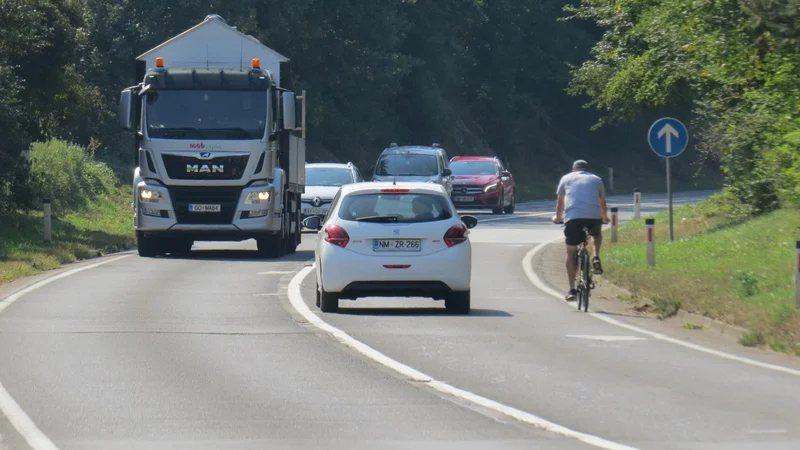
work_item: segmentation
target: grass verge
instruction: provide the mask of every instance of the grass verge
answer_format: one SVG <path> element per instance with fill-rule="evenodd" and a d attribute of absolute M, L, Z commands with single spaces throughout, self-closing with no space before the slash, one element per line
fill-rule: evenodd
<path fill-rule="evenodd" d="M 800 313 L 795 309 L 794 290 L 795 241 L 800 235 L 800 211 L 785 209 L 750 220 L 715 199 L 696 205 L 676 208 L 674 218 L 675 242 L 668 241 L 668 217 L 665 212 L 654 216 L 656 223 L 656 267 L 648 268 L 645 263 L 644 220 L 628 222 L 620 227 L 618 243 L 608 245 L 604 255 L 605 276 L 609 281 L 630 290 L 635 297 L 650 299 L 662 318 L 670 317 L 682 309 L 746 328 L 748 332 L 741 337 L 740 344 L 750 346 L 768 346 L 775 351 L 800 354 Z"/>
<path fill-rule="evenodd" d="M 8 212 L 0 215 L 0 285 L 17 279 L 60 267 L 60 265 L 131 248 L 134 244 L 134 240 L 129 188 L 121 187 L 107 195 L 100 196 L 78 212 L 66 212 L 58 217 L 52 216 L 52 244 L 43 241 L 43 214 L 39 212 Z"/>

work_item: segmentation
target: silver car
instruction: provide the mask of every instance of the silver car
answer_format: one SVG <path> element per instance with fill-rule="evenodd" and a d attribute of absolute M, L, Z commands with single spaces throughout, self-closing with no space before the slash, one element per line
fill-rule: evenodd
<path fill-rule="evenodd" d="M 393 144 L 382 152 L 374 168 L 373 181 L 383 182 L 404 181 L 437 183 L 442 185 L 450 196 L 452 192 L 453 174 L 449 167 L 449 160 L 445 150 L 437 144 L 430 146 L 400 146 Z"/>

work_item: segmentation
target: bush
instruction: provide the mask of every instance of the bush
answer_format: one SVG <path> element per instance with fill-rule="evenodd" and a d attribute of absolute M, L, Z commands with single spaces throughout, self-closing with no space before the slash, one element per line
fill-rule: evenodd
<path fill-rule="evenodd" d="M 31 144 L 31 175 L 34 188 L 41 198 L 52 198 L 53 210 L 59 212 L 72 208 L 79 208 L 84 206 L 90 201 L 111 191 L 117 183 L 116 177 L 111 169 L 104 164 L 96 161 L 88 155 L 85 148 L 59 140 L 50 140 L 46 142 L 39 142 Z"/>

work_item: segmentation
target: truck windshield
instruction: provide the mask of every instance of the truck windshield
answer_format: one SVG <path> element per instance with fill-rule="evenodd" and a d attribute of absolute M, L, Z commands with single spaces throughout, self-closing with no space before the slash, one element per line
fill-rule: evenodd
<path fill-rule="evenodd" d="M 267 107 L 268 99 L 266 91 L 202 90 L 163 90 L 147 94 L 146 105 L 146 123 L 148 135 L 153 138 L 180 139 L 214 139 L 221 140 L 244 139 L 261 139 L 264 135 L 267 119 Z"/>

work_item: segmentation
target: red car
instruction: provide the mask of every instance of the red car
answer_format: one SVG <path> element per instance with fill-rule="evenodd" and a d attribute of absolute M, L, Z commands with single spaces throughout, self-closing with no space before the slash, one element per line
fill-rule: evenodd
<path fill-rule="evenodd" d="M 515 182 L 511 173 L 504 168 L 500 160 L 494 157 L 469 156 L 453 157 L 450 162 L 450 168 L 454 176 L 451 198 L 456 207 L 462 209 L 492 209 L 493 214 L 512 214 L 515 209 Z"/>

